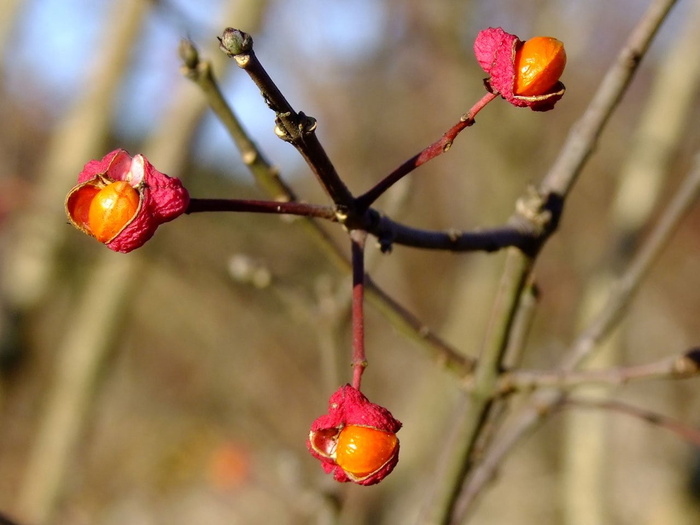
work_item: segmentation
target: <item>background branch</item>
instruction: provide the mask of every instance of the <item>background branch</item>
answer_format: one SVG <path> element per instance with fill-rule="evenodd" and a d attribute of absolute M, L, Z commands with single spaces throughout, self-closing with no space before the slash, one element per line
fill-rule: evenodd
<path fill-rule="evenodd" d="M 569 396 L 561 403 L 557 407 L 558 409 L 569 408 L 584 408 L 613 411 L 619 413 L 628 415 L 672 432 L 685 441 L 696 446 L 700 447 L 700 429 L 694 428 L 677 420 L 649 410 L 633 406 L 619 401 L 611 400 L 586 399 L 579 397 L 573 397 Z"/>
<path fill-rule="evenodd" d="M 677 0 L 653 0 L 641 21 L 634 29 L 614 63 L 606 74 L 583 116 L 572 128 L 555 162 L 542 182 L 540 189 L 543 194 L 553 193 L 563 197 L 569 194 L 586 162 L 596 147 L 602 131 L 629 85 L 639 65 L 655 35 Z"/>
<path fill-rule="evenodd" d="M 677 227 L 690 203 L 700 190 L 700 163 L 696 163 L 673 197 L 671 203 L 666 209 L 647 239 L 642 245 L 637 256 L 632 260 L 627 271 L 623 273 L 611 290 L 607 303 L 574 342 L 562 366 L 562 370 L 567 371 L 575 369 L 595 348 L 598 343 L 621 319 L 624 307 L 628 305 L 642 278 L 660 252 L 661 245 L 668 241 L 671 231 Z M 492 479 L 500 464 L 519 442 L 527 436 L 548 417 L 554 407 L 566 398 L 566 391 L 556 389 L 538 391 L 529 405 L 519 410 L 513 423 L 502 431 L 470 477 L 460 498 L 460 514 L 463 519 L 467 511 L 488 482 Z"/>
<path fill-rule="evenodd" d="M 336 212 L 331 208 L 326 206 L 313 205 L 299 202 L 281 201 L 283 202 L 273 201 L 245 200 L 235 199 L 221 199 L 191 198 L 186 213 L 213 212 L 241 212 L 264 213 L 294 215 L 321 218 L 333 221 L 337 220 Z"/>
<path fill-rule="evenodd" d="M 623 366 L 604 369 L 580 370 L 515 370 L 503 374 L 500 378 L 501 390 L 506 393 L 531 389 L 546 388 L 555 388 L 568 389 L 579 386 L 593 384 L 621 385 L 635 381 L 643 381 L 663 379 L 685 379 L 694 377 L 700 374 L 700 357 L 698 349 L 692 349 L 680 355 L 662 359 L 654 362 L 637 365 Z"/>

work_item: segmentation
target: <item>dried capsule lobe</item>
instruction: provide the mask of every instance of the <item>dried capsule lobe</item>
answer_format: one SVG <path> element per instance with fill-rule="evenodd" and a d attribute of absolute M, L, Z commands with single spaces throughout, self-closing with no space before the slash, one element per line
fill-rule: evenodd
<path fill-rule="evenodd" d="M 116 236 L 131 220 L 138 210 L 140 197 L 138 192 L 127 181 L 116 181 L 107 185 L 96 193 L 90 204 L 88 216 L 88 226 L 93 235 L 101 242 L 107 242 Z"/>
<path fill-rule="evenodd" d="M 563 44 L 556 39 L 549 37 L 536 37 L 523 43 L 517 36 L 506 32 L 501 28 L 488 28 L 479 32 L 474 44 L 475 55 L 480 65 L 489 76 L 484 82 L 486 90 L 499 95 L 516 107 L 528 107 L 534 111 L 547 111 L 552 109 L 565 93 L 566 88 L 559 80 L 566 63 L 566 56 Z"/>
<path fill-rule="evenodd" d="M 535 37 L 523 43 L 516 52 L 515 61 L 516 74 L 514 88 L 514 94 L 521 96 L 533 96 L 545 94 L 557 83 L 564 70 L 566 63 L 566 55 L 563 42 L 551 37 Z"/>

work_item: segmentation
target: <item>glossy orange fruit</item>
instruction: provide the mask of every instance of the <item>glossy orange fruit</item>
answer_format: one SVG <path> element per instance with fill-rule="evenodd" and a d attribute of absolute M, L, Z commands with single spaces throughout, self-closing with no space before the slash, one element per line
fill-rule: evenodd
<path fill-rule="evenodd" d="M 545 94 L 556 84 L 564 70 L 566 63 L 566 55 L 563 42 L 551 37 L 535 37 L 525 42 L 516 52 L 515 61 L 516 75 L 514 87 L 514 95 L 527 96 L 533 96 Z"/>
<path fill-rule="evenodd" d="M 138 209 L 140 197 L 138 192 L 127 181 L 116 181 L 107 185 L 98 192 L 91 201 L 88 216 L 88 226 L 93 235 L 101 242 L 107 242 L 116 236 L 133 217 Z"/>
<path fill-rule="evenodd" d="M 348 425 L 343 428 L 338 436 L 336 450 L 336 463 L 346 472 L 358 478 L 367 477 L 382 468 L 392 457 L 396 451 L 398 443 L 397 435 L 377 429 L 354 425 Z"/>

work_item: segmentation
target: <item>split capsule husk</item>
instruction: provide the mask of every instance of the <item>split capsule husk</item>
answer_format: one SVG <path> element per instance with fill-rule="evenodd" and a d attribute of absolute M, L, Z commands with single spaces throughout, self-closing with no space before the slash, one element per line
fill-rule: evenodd
<path fill-rule="evenodd" d="M 71 189 L 65 201 L 65 209 L 70 222 L 81 231 L 96 238 L 112 250 L 125 253 L 141 246 L 151 238 L 160 224 L 172 220 L 186 211 L 190 196 L 179 180 L 157 171 L 143 155 L 130 156 L 125 150 L 119 149 L 111 152 L 101 159 L 88 162 L 78 177 L 78 184 Z"/>
<path fill-rule="evenodd" d="M 316 419 L 312 425 L 307 442 L 307 447 L 313 456 L 320 460 L 325 471 L 332 474 L 338 482 L 352 482 L 362 485 L 370 485 L 378 483 L 391 473 L 398 462 L 399 450 L 399 441 L 396 435 L 402 424 L 385 408 L 370 402 L 360 391 L 349 385 L 344 385 L 330 397 L 328 413 Z"/>
<path fill-rule="evenodd" d="M 500 95 L 513 105 L 520 107 L 529 107 L 535 111 L 546 111 L 552 109 L 556 103 L 565 94 L 565 87 L 559 80 L 566 63 L 566 56 L 563 44 L 552 37 L 536 37 L 523 43 L 517 36 L 506 32 L 501 28 L 489 28 L 479 32 L 474 44 L 475 55 L 480 65 L 489 76 L 484 82 L 487 90 Z"/>

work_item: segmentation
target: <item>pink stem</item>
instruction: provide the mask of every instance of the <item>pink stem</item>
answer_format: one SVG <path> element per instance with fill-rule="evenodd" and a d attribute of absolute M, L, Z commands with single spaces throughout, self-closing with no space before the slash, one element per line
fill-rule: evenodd
<path fill-rule="evenodd" d="M 364 329 L 364 311 L 363 307 L 364 297 L 364 250 L 367 232 L 363 230 L 359 230 L 355 229 L 350 231 L 352 258 L 353 287 L 352 292 L 352 330 L 353 338 L 352 365 L 353 371 L 352 386 L 358 390 L 361 390 L 361 380 L 363 372 L 367 366 L 367 362 L 365 352 Z"/>
<path fill-rule="evenodd" d="M 490 102 L 499 95 L 488 92 L 454 125 L 444 133 L 440 139 L 409 159 L 368 191 L 356 199 L 356 206 L 360 209 L 367 209 L 388 189 L 402 178 L 423 164 L 437 157 L 450 149 L 453 142 L 461 131 L 474 124 L 476 115 Z"/>
<path fill-rule="evenodd" d="M 202 212 L 243 212 L 264 213 L 297 215 L 311 217 L 317 217 L 332 220 L 337 220 L 336 214 L 333 208 L 326 206 L 321 206 L 298 202 L 264 201 L 258 200 L 236 199 L 221 199 L 191 198 L 186 213 L 188 214 Z"/>

